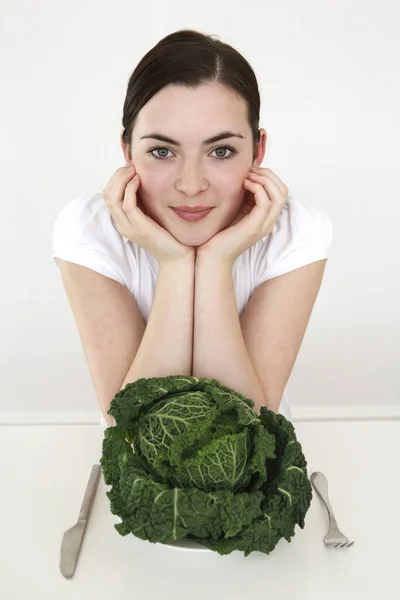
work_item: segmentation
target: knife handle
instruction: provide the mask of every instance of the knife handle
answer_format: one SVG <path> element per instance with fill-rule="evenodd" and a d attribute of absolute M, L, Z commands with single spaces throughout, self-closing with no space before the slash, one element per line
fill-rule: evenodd
<path fill-rule="evenodd" d="M 101 471 L 101 464 L 95 464 L 92 468 L 91 472 L 86 489 L 84 497 L 80 511 L 78 521 L 82 521 L 86 522 L 89 516 L 95 495 L 95 492 L 98 484 Z"/>

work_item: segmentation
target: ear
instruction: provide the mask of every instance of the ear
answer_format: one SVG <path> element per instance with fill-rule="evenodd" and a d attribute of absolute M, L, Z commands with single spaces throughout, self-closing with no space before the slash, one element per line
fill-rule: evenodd
<path fill-rule="evenodd" d="M 253 161 L 253 166 L 259 166 L 262 164 L 265 154 L 266 148 L 267 134 L 265 129 L 261 128 L 259 131 L 260 135 L 260 140 L 256 144 L 256 153 L 255 157 Z"/>
<path fill-rule="evenodd" d="M 121 147 L 123 151 L 124 156 L 127 166 L 132 161 L 130 144 L 125 143 L 123 139 L 124 129 L 122 129 L 120 135 L 120 141 Z"/>

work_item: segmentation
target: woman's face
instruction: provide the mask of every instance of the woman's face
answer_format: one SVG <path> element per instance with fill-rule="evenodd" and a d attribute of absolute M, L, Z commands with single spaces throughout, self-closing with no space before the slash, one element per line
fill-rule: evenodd
<path fill-rule="evenodd" d="M 169 85 L 158 92 L 140 111 L 132 134 L 131 147 L 127 148 L 121 137 L 121 142 L 127 164 L 132 160 L 141 181 L 139 191 L 146 213 L 160 225 L 169 231 L 180 243 L 191 246 L 202 245 L 217 233 L 227 227 L 235 217 L 243 200 L 244 193 L 243 182 L 252 166 L 261 164 L 265 153 L 266 132 L 261 128 L 256 157 L 253 162 L 253 143 L 250 126 L 247 120 L 246 103 L 221 84 L 211 83 L 202 85 L 194 89 L 176 85 Z M 170 207 L 185 206 L 192 207 L 199 205 L 215 208 L 203 219 L 196 222 L 183 221 Z M 223 132 L 237 134 L 212 142 L 208 141 Z M 169 137 L 171 141 L 159 140 L 157 136 Z"/>

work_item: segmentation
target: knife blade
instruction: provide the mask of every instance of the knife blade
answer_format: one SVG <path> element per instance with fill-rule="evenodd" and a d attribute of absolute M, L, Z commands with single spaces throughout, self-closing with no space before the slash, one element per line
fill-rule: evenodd
<path fill-rule="evenodd" d="M 70 579 L 74 574 L 86 528 L 99 480 L 101 471 L 101 464 L 95 464 L 92 468 L 81 507 L 77 523 L 64 533 L 61 546 L 60 561 L 60 570 L 64 577 Z"/>

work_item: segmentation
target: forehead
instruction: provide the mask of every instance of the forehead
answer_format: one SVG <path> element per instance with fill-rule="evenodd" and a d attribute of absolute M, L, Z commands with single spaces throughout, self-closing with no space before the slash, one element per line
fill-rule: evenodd
<path fill-rule="evenodd" d="M 182 136 L 190 132 L 197 133 L 203 139 L 208 132 L 213 136 L 216 127 L 220 130 L 228 130 L 240 127 L 246 134 L 246 127 L 250 128 L 247 119 L 247 103 L 222 84 L 203 84 L 195 89 L 184 86 L 172 85 L 167 86 L 154 95 L 140 111 L 137 120 L 135 129 L 137 135 L 142 135 L 156 129 L 168 135 L 179 131 Z"/>

